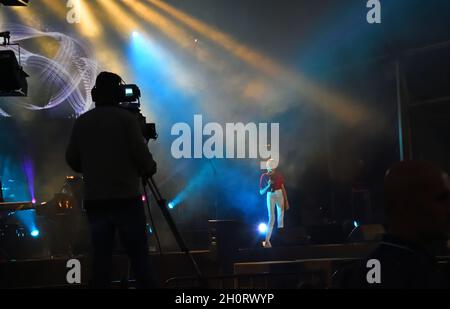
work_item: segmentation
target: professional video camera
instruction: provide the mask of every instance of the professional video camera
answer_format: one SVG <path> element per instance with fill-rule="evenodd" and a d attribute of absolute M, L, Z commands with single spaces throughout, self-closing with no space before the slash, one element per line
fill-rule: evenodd
<path fill-rule="evenodd" d="M 158 136 L 155 123 L 147 123 L 146 118 L 142 113 L 140 107 L 140 102 L 141 92 L 138 86 L 134 84 L 125 84 L 119 86 L 119 106 L 135 114 L 137 117 L 141 126 L 142 131 L 145 138 L 148 142 L 150 139 L 157 140 Z"/>
<path fill-rule="evenodd" d="M 156 125 L 153 123 L 147 123 L 146 117 L 142 115 L 140 102 L 141 92 L 138 86 L 134 84 L 126 84 L 120 76 L 114 73 L 107 72 L 103 72 L 99 75 L 110 84 L 108 86 L 102 85 L 96 85 L 91 92 L 93 101 L 96 102 L 106 98 L 111 99 L 120 105 L 118 106 L 125 109 L 136 115 L 141 127 L 143 135 L 147 141 L 152 139 L 155 140 L 159 137 L 156 131 Z M 111 83 L 118 85 L 111 88 Z"/>

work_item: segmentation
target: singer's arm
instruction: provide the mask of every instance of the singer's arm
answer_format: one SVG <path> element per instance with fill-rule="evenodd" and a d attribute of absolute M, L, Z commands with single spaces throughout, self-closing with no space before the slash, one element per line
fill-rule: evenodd
<path fill-rule="evenodd" d="M 265 175 L 262 175 L 260 179 L 260 195 L 263 195 L 270 189 L 272 182 L 269 178 L 267 186 L 263 188 L 262 185 L 263 184 Z"/>
<path fill-rule="evenodd" d="M 284 200 L 285 206 L 285 210 L 289 210 L 289 204 L 286 190 L 284 184 L 282 185 L 282 189 Z"/>
<path fill-rule="evenodd" d="M 269 189 L 271 185 L 272 184 L 268 184 L 265 188 L 261 188 L 260 191 L 260 195 L 264 195 Z"/>

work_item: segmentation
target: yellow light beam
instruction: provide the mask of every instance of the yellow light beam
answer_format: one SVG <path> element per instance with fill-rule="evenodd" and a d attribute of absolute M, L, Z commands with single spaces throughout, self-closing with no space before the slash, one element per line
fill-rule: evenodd
<path fill-rule="evenodd" d="M 27 7 L 13 7 L 15 6 L 8 8 L 10 10 L 19 18 L 24 25 L 30 26 L 39 29 L 43 28 L 41 26 L 41 24 L 42 16 L 41 16 L 34 11 L 37 11 Z"/>
<path fill-rule="evenodd" d="M 114 1 L 110 0 L 97 0 L 97 2 L 102 9 L 110 15 L 109 23 L 112 27 L 116 29 L 116 32 L 120 34 L 123 38 L 128 39 L 132 31 L 145 32 L 143 28 L 134 20 L 136 19 L 132 17 L 127 13 Z"/>
<path fill-rule="evenodd" d="M 106 15 L 106 23 L 124 40 L 129 42 L 131 34 L 135 31 L 142 35 L 151 41 L 152 37 L 151 34 L 147 31 L 146 27 L 143 27 L 140 23 L 136 21 L 136 17 L 128 13 L 117 1 L 107 0 L 98 0 L 96 1 L 99 11 L 105 12 L 105 15 L 102 15 L 103 19 Z M 143 109 L 144 114 L 151 118 L 155 117 L 148 108 L 148 106 L 144 104 Z M 127 80 L 132 78 L 130 71 L 126 70 L 126 75 L 120 75 Z M 125 62 L 124 58 L 116 57 L 114 60 L 118 62 L 120 61 Z M 182 75 L 179 71 L 175 79 L 180 79 Z M 113 72 L 123 72 L 123 70 Z M 113 62 L 113 59 L 109 60 Z M 118 47 L 114 47 L 113 49 Z"/>
<path fill-rule="evenodd" d="M 43 18 L 43 17 L 35 7 L 12 7 L 8 9 L 10 9 L 19 19 L 23 25 L 34 28 L 39 30 L 43 28 L 40 22 Z M 33 40 L 34 45 L 41 54 L 50 55 L 55 55 L 58 49 L 58 42 L 50 37 L 42 37 L 37 40 Z"/>
<path fill-rule="evenodd" d="M 80 1 L 80 23 L 75 23 L 71 25 L 92 45 L 96 57 L 102 67 L 108 67 L 108 70 L 116 72 L 119 74 L 124 74 L 125 72 L 121 61 L 119 61 L 120 57 L 114 51 L 115 49 L 106 42 L 104 38 L 104 28 L 100 22 L 96 22 L 100 20 L 100 18 L 94 14 L 95 10 L 92 6 L 91 1 Z M 67 22 L 66 18 L 70 8 L 67 7 L 64 2 L 51 0 L 42 0 L 46 5 L 49 10 L 59 18 L 61 22 Z M 94 29 L 91 32 L 90 29 Z"/>
<path fill-rule="evenodd" d="M 213 54 L 207 46 L 195 47 L 195 33 L 188 32 L 185 28 L 178 26 L 175 22 L 159 13 L 155 10 L 141 2 L 129 0 L 123 0 L 122 2 L 129 7 L 131 11 L 140 17 L 177 44 L 184 51 L 188 53 L 195 58 L 198 62 L 202 64 L 222 78 L 221 87 L 227 91 L 229 100 L 242 100 L 242 84 L 248 84 L 254 78 L 249 76 L 245 77 L 240 71 L 240 67 L 235 70 L 229 61 L 219 58 L 217 52 Z M 188 72 L 183 68 L 175 63 L 172 63 L 172 72 L 176 72 L 173 82 L 181 88 L 190 92 L 201 89 L 204 89 L 204 85 L 208 83 L 207 76 L 198 75 L 194 72 Z M 199 99 L 209 96 L 203 91 L 196 93 Z M 231 98 L 237 94 L 239 95 L 233 99 Z M 215 98 L 212 94 L 209 98 Z M 207 103 L 205 108 L 209 108 Z"/>
<path fill-rule="evenodd" d="M 96 39 L 103 35 L 103 28 L 99 20 L 95 18 L 92 12 L 94 10 L 88 5 L 89 1 L 85 0 L 79 0 L 81 12 L 80 32 L 89 38 Z"/>
<path fill-rule="evenodd" d="M 126 4 L 134 13 L 142 18 L 180 46 L 183 49 L 191 54 L 195 58 L 217 72 L 223 72 L 228 68 L 225 62 L 214 56 L 204 48 L 195 48 L 194 34 L 190 33 L 183 28 L 178 26 L 172 21 L 157 12 L 141 2 L 129 0 L 123 0 L 122 2 Z"/>
<path fill-rule="evenodd" d="M 98 19 L 96 19 L 92 12 L 93 12 L 92 8 L 89 5 L 90 1 L 84 0 L 79 0 L 74 4 L 79 5 L 78 11 L 80 15 L 80 22 L 71 24 L 85 37 L 94 38 L 99 38 L 103 33 L 103 28 L 101 24 Z M 66 20 L 69 12 L 75 8 L 70 8 L 66 6 L 64 2 L 60 1 L 50 0 L 40 0 L 45 3 L 48 9 L 55 14 L 58 18 L 62 20 Z"/>
<path fill-rule="evenodd" d="M 312 100 L 325 111 L 332 113 L 342 120 L 352 125 L 365 121 L 369 115 L 369 110 L 365 107 L 354 103 L 351 99 L 330 90 L 322 88 L 301 75 L 286 68 L 267 57 L 263 54 L 248 47 L 234 39 L 229 35 L 218 30 L 195 18 L 190 16 L 168 4 L 159 0 L 146 0 L 173 17 L 183 24 L 219 45 L 224 49 L 251 66 L 276 80 L 280 80 L 286 85 Z"/>
<path fill-rule="evenodd" d="M 6 21 L 6 17 L 4 13 L 3 14 L 3 10 L 0 10 L 0 24 L 1 26 L 3 22 Z"/>
<path fill-rule="evenodd" d="M 68 9 L 63 2 L 59 1 L 49 0 L 41 0 L 46 6 L 48 10 L 54 14 L 60 19 L 66 19 L 66 14 L 67 16 Z"/>
<path fill-rule="evenodd" d="M 263 55 L 255 51 L 240 43 L 230 36 L 183 12 L 164 2 L 157 0 L 147 0 L 152 4 L 175 18 L 183 24 L 207 38 L 216 43 L 223 48 L 239 58 L 252 65 L 259 70 L 261 70 L 267 74 L 274 75 L 283 74 L 284 69 Z"/>

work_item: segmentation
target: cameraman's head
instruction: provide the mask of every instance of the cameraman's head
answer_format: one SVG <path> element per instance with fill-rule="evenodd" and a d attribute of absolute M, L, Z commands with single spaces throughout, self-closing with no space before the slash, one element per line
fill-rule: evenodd
<path fill-rule="evenodd" d="M 92 98 L 96 105 L 97 106 L 117 106 L 119 103 L 119 87 L 122 82 L 122 78 L 118 75 L 113 73 L 107 72 L 101 72 L 98 76 L 96 80 L 96 84 L 92 91 Z"/>

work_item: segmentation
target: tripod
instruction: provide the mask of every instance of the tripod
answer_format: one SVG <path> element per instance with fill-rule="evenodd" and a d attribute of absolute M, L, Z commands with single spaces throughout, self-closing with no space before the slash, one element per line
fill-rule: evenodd
<path fill-rule="evenodd" d="M 202 286 L 206 286 L 206 282 L 204 280 L 200 269 L 189 249 L 187 247 L 181 235 L 178 230 L 176 225 L 167 207 L 167 202 L 162 196 L 152 177 L 148 178 L 149 179 L 143 178 L 142 180 L 145 196 L 146 204 L 153 229 L 157 240 L 160 253 L 162 253 L 158 235 L 152 218 L 151 213 L 147 190 L 147 186 L 149 187 L 151 192 L 157 203 L 177 243 L 180 248 L 189 258 L 195 271 L 199 281 Z"/>

